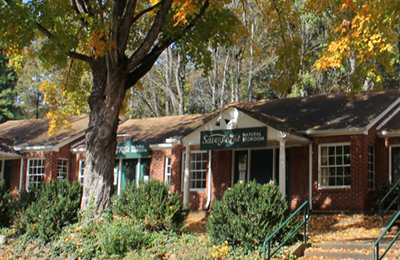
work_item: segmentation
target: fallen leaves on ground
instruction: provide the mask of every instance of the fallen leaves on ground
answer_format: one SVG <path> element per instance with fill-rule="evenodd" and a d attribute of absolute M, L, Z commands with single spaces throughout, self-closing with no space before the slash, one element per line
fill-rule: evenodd
<path fill-rule="evenodd" d="M 374 239 L 378 238 L 380 229 L 382 225 L 381 218 L 377 215 L 372 215 L 372 216 L 361 214 L 348 215 L 340 214 L 335 215 L 312 215 L 308 228 L 308 237 L 311 242 L 338 241 L 364 239 Z"/>

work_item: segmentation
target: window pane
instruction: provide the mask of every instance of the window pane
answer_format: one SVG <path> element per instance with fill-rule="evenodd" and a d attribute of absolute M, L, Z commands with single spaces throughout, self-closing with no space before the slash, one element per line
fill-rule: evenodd
<path fill-rule="evenodd" d="M 332 145 L 330 146 L 325 146 L 320 148 L 321 152 L 320 157 L 321 166 L 320 164 L 321 181 L 320 185 L 333 187 L 336 186 L 348 186 L 350 182 L 350 145 L 340 145 L 336 146 Z M 326 158 L 326 153 L 328 155 Z"/>

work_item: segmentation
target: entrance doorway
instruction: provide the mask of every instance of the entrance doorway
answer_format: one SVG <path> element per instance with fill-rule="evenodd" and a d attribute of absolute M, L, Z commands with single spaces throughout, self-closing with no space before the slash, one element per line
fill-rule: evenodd
<path fill-rule="evenodd" d="M 262 184 L 266 184 L 274 180 L 276 185 L 279 185 L 279 149 L 256 149 L 254 150 L 242 150 L 234 151 L 234 161 L 233 184 L 234 184 L 242 180 L 246 181 L 251 180 L 249 181 L 255 180 Z M 286 181 L 286 194 L 289 194 L 290 168 L 290 148 L 285 148 L 286 160 L 286 175 L 285 173 L 286 178 L 285 183 Z"/>
<path fill-rule="evenodd" d="M 128 182 L 132 183 L 136 183 L 138 185 L 140 181 L 148 182 L 150 178 L 150 166 L 151 158 L 132 158 L 130 159 L 120 159 L 115 161 L 114 174 L 114 184 L 115 189 L 119 194 L 122 189 L 126 186 Z"/>
<path fill-rule="evenodd" d="M 234 183 L 240 181 L 255 180 L 262 184 L 268 183 L 272 180 L 276 179 L 277 174 L 274 174 L 275 165 L 277 165 L 274 154 L 274 149 L 265 149 L 263 150 L 242 150 L 234 152 Z"/>

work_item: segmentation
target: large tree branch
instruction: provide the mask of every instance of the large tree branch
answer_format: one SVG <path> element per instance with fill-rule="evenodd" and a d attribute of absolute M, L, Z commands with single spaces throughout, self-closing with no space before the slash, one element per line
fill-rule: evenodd
<path fill-rule="evenodd" d="M 142 61 L 142 59 L 146 56 L 153 46 L 155 41 L 157 39 L 166 19 L 166 17 L 171 7 L 173 0 L 163 0 L 160 8 L 155 19 L 151 28 L 146 37 L 143 41 L 142 45 L 135 51 L 129 59 L 130 63 L 128 65 L 128 71 L 132 71 L 138 66 L 139 66 Z"/>
<path fill-rule="evenodd" d="M 136 8 L 137 0 L 129 0 L 127 5 L 126 8 L 125 14 L 123 19 L 121 28 L 119 28 L 118 33 L 118 39 L 114 39 L 119 40 L 117 48 L 118 54 L 119 55 L 124 55 L 127 43 L 129 37 L 130 29 L 133 23 L 134 15 Z"/>
<path fill-rule="evenodd" d="M 209 0 L 206 1 L 201 8 L 199 13 L 192 20 L 186 27 L 182 29 L 182 33 L 173 37 L 168 36 L 164 41 L 153 47 L 153 49 L 143 58 L 138 67 L 128 74 L 128 79 L 126 83 L 125 89 L 127 90 L 138 82 L 152 67 L 156 61 L 163 51 L 167 48 L 174 42 L 182 38 L 185 33 L 191 30 L 205 13 L 210 4 Z"/>
<path fill-rule="evenodd" d="M 91 16 L 93 16 L 94 15 L 90 9 L 90 4 L 89 6 L 88 1 L 82 0 L 70 0 L 71 5 L 75 10 L 78 14 L 84 14 L 82 13 L 89 14 Z"/>
<path fill-rule="evenodd" d="M 93 62 L 93 58 L 92 58 L 88 56 L 71 51 L 70 51 L 66 53 L 66 55 L 74 59 L 76 59 L 84 61 L 89 63 Z M 49 39 L 52 39 L 54 36 L 51 32 L 41 25 L 40 23 L 36 22 L 38 29 L 41 32 Z"/>

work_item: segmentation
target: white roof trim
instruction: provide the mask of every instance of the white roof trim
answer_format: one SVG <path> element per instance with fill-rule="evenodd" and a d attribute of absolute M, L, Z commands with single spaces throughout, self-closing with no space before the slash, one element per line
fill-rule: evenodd
<path fill-rule="evenodd" d="M 365 128 L 350 128 L 346 129 L 335 129 L 321 130 L 317 130 L 309 129 L 305 131 L 299 131 L 299 133 L 303 133 L 312 136 L 325 136 L 342 135 L 361 134 L 367 134 L 367 129 Z"/>
<path fill-rule="evenodd" d="M 172 148 L 174 145 L 175 144 L 167 143 L 163 143 L 159 144 L 153 144 L 149 145 L 151 150 L 167 150 L 172 149 Z"/>
<path fill-rule="evenodd" d="M 41 151 L 59 151 L 55 149 L 54 150 L 54 146 L 50 146 L 50 145 L 48 146 L 30 146 L 22 147 L 14 146 L 13 148 L 18 151 L 23 152 Z"/>
<path fill-rule="evenodd" d="M 388 131 L 384 130 L 379 132 L 376 134 L 380 137 L 400 137 L 400 130 Z"/>
<path fill-rule="evenodd" d="M 382 123 L 378 125 L 377 130 L 379 130 L 391 120 L 400 110 L 400 105 L 397 109 L 384 120 L 381 122 Z"/>
<path fill-rule="evenodd" d="M 381 120 L 386 114 L 400 103 L 400 98 L 399 98 L 394 102 L 379 115 L 372 121 L 366 126 L 366 130 L 368 131 L 371 127 Z M 391 118 L 395 114 L 399 111 L 393 113 L 387 118 Z M 383 125 L 381 123 L 377 128 L 378 131 Z M 387 119 L 385 119 L 384 121 L 386 124 L 387 120 L 386 122 Z M 396 110 L 398 110 L 397 108 Z"/>
<path fill-rule="evenodd" d="M 80 137 L 85 136 L 86 132 L 86 130 L 83 131 L 72 137 L 54 146 L 54 149 L 55 147 L 56 151 L 59 151 L 59 147 L 60 148 L 66 145 L 67 144 L 72 142 L 76 140 L 77 139 L 82 138 Z"/>
<path fill-rule="evenodd" d="M 23 157 L 23 155 L 21 155 L 13 153 L 0 152 L 0 160 L 5 159 L 18 159 Z"/>
<path fill-rule="evenodd" d="M 34 146 L 14 146 L 13 148 L 18 151 L 22 152 L 43 151 L 53 151 L 58 152 L 61 147 L 65 146 L 65 145 L 74 141 L 79 138 L 80 138 L 85 135 L 85 131 L 82 132 L 56 145 Z"/>

